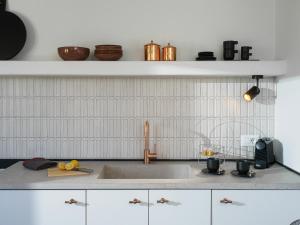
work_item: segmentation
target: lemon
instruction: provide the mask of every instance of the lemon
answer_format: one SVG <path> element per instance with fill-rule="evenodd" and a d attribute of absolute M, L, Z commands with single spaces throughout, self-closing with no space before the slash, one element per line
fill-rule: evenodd
<path fill-rule="evenodd" d="M 207 149 L 203 151 L 202 154 L 202 155 L 208 157 L 216 155 L 215 154 L 215 152 L 213 150 Z"/>
<path fill-rule="evenodd" d="M 69 162 L 73 164 L 75 168 L 79 168 L 79 162 L 76 160 L 71 160 L 73 161 Z"/>
<path fill-rule="evenodd" d="M 65 166 L 65 169 L 68 171 L 70 171 L 76 168 L 73 163 L 69 162 L 71 163 L 67 163 Z"/>
<path fill-rule="evenodd" d="M 64 162 L 59 162 L 58 164 L 58 168 L 61 170 L 65 170 L 66 163 Z"/>
<path fill-rule="evenodd" d="M 208 150 L 207 152 L 207 156 L 214 156 L 215 154 L 213 150 Z"/>

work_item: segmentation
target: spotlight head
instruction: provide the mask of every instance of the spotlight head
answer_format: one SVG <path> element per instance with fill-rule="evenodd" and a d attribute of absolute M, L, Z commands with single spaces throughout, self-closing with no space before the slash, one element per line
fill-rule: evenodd
<path fill-rule="evenodd" d="M 246 92 L 243 96 L 245 100 L 245 101 L 249 102 L 253 100 L 254 98 L 260 94 L 260 90 L 259 87 L 255 86 L 254 86 Z"/>
<path fill-rule="evenodd" d="M 252 87 L 252 88 L 247 91 L 243 96 L 245 100 L 245 101 L 249 102 L 253 100 L 254 98 L 260 94 L 259 84 L 259 80 L 262 79 L 263 79 L 263 75 L 254 75 L 253 74 L 252 79 L 255 79 L 257 81 L 257 85 Z"/>

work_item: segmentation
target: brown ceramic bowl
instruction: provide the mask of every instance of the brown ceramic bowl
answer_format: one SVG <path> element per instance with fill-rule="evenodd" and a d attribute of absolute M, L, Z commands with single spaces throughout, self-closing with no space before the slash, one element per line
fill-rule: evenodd
<path fill-rule="evenodd" d="M 122 55 L 123 51 L 121 50 L 97 50 L 97 48 L 94 52 L 96 53 L 94 54 L 120 54 L 121 53 Z"/>
<path fill-rule="evenodd" d="M 122 53 L 109 53 L 111 54 L 107 53 L 108 54 L 102 53 L 96 53 L 96 51 L 94 55 L 98 60 L 105 61 L 115 61 L 119 60 L 122 56 Z"/>
<path fill-rule="evenodd" d="M 95 46 L 96 50 L 122 50 L 122 46 L 120 45 L 97 45 Z"/>
<path fill-rule="evenodd" d="M 62 47 L 58 48 L 58 53 L 61 58 L 66 61 L 86 60 L 88 57 L 90 53 L 90 49 L 88 48 L 74 46 L 71 46 L 67 47 Z"/>

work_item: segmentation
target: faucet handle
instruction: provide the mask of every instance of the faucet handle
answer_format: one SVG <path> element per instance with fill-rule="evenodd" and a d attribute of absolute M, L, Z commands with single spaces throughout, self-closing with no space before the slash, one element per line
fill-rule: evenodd
<path fill-rule="evenodd" d="M 144 153 L 144 162 L 145 164 L 149 164 L 150 163 L 150 159 L 156 159 L 157 157 L 157 153 L 151 152 L 149 151 L 151 150 L 145 150 Z"/>
<path fill-rule="evenodd" d="M 149 152 L 149 155 L 152 156 L 156 157 L 157 155 L 157 153 L 155 152 Z"/>
<path fill-rule="evenodd" d="M 155 159 L 157 158 L 157 153 L 153 152 L 149 152 L 148 154 L 148 158 Z"/>

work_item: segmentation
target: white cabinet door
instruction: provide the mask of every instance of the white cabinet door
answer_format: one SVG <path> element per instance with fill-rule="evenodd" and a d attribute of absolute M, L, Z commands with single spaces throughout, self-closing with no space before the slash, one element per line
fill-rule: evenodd
<path fill-rule="evenodd" d="M 0 190 L 0 224 L 7 225 L 47 225 L 62 224 L 85 225 L 85 191 L 50 190 Z M 69 201 L 71 198 L 79 202 L 76 204 L 66 204 L 65 201 Z"/>
<path fill-rule="evenodd" d="M 211 190 L 151 190 L 149 193 L 149 225 L 211 225 Z"/>
<path fill-rule="evenodd" d="M 213 191 L 212 200 L 213 200 L 212 209 L 213 225 L 255 225 L 253 224 L 262 225 L 289 225 L 294 221 L 300 218 L 300 191 L 262 190 L 222 190 L 218 191 Z M 230 202 L 221 203 L 221 202 L 219 202 L 225 198 Z"/>
<path fill-rule="evenodd" d="M 90 225 L 148 225 L 148 190 L 87 190 L 87 224 Z"/>

